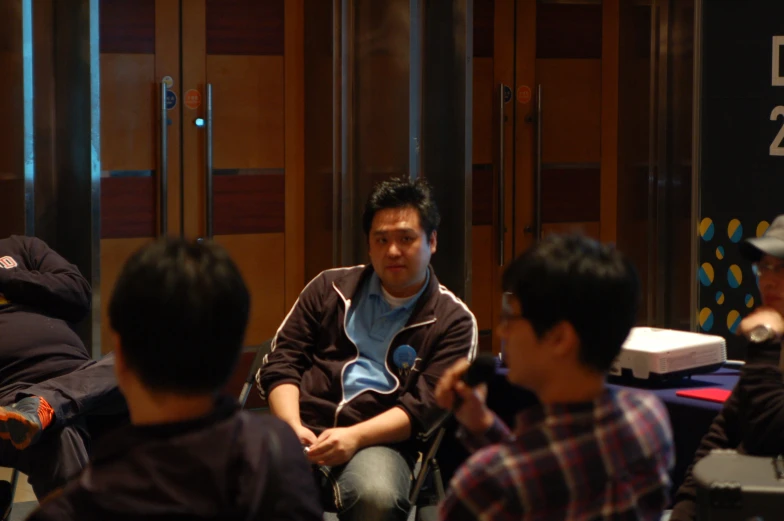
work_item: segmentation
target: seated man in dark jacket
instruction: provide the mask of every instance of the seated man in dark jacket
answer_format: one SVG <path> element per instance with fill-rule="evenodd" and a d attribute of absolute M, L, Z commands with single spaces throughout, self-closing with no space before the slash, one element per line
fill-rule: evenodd
<path fill-rule="evenodd" d="M 436 249 L 436 232 L 440 215 L 425 183 L 394 180 L 379 184 L 367 202 L 363 217 L 363 227 L 368 239 L 370 265 L 328 270 L 315 277 L 306 287 L 274 337 L 271 352 L 257 377 L 262 393 L 267 395 L 272 412 L 293 427 L 316 469 L 328 507 L 336 510 L 341 520 L 404 520 L 408 517 L 411 470 L 415 456 L 414 437 L 435 425 L 441 413 L 432 394 L 442 372 L 458 359 L 474 356 L 477 343 L 476 320 L 467 307 L 452 293 L 439 284 L 429 262 Z"/>
<path fill-rule="evenodd" d="M 90 285 L 77 269 L 37 238 L 17 236 L 0 240 L 0 465 L 17 468 L 26 473 L 38 498 L 63 484 L 86 464 L 93 429 L 88 429 L 87 419 L 103 414 L 111 422 L 127 420 L 127 409 L 114 377 L 112 355 L 107 356 L 97 363 L 91 359 L 81 340 L 69 325 L 85 317 L 90 310 L 91 294 Z M 9 483 L 0 481 L 0 503 L 10 498 Z M 0 504 L 0 515 L 8 505 Z"/>
<path fill-rule="evenodd" d="M 137 251 L 124 266 L 112 296 L 109 308 L 111 327 L 117 333 L 115 351 L 117 380 L 128 402 L 132 424 L 103 439 L 87 468 L 58 494 L 43 502 L 30 520 L 133 520 L 193 519 L 321 521 L 322 512 L 312 472 L 294 432 L 282 421 L 272 416 L 240 411 L 235 399 L 218 395 L 233 371 L 242 348 L 250 307 L 250 296 L 237 267 L 222 248 L 211 243 L 193 244 L 177 239 L 162 239 Z"/>
<path fill-rule="evenodd" d="M 741 254 L 754 264 L 763 304 L 742 320 L 738 332 L 749 340 L 746 359 L 735 388 L 702 440 L 682 485 L 677 492 L 671 521 L 692 521 L 696 519 L 696 485 L 692 475 L 693 465 L 714 449 L 734 449 L 742 453 L 760 456 L 776 456 L 784 452 L 784 386 L 780 364 L 784 326 L 784 234 L 784 215 L 776 218 L 763 237 L 750 239 L 741 244 Z"/>

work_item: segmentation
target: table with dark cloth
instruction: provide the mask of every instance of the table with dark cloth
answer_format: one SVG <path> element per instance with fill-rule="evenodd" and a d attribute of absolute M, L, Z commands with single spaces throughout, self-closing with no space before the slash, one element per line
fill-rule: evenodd
<path fill-rule="evenodd" d="M 676 457 L 675 466 L 671 474 L 673 481 L 673 493 L 682 482 L 702 438 L 707 432 L 712 422 L 720 410 L 723 404 L 699 399 L 676 396 L 677 391 L 682 390 L 708 388 L 718 388 L 732 390 L 738 380 L 739 372 L 733 369 L 721 369 L 713 373 L 693 376 L 657 386 L 626 382 L 608 384 L 611 388 L 632 387 L 649 391 L 657 395 L 667 407 L 673 429 Z"/>
<path fill-rule="evenodd" d="M 658 396 L 667 407 L 673 429 L 676 457 L 676 463 L 671 475 L 673 482 L 672 495 L 683 481 L 686 470 L 691 463 L 699 443 L 723 405 L 719 403 L 676 396 L 677 391 L 686 389 L 719 388 L 731 390 L 737 381 L 739 372 L 733 369 L 721 369 L 713 373 L 674 380 L 670 382 L 648 385 L 644 382 L 614 381 L 608 384 L 611 388 L 631 387 L 652 392 Z M 488 406 L 503 420 L 510 426 L 514 425 L 514 417 L 517 412 L 535 403 L 537 398 L 529 391 L 512 385 L 506 379 L 506 368 L 499 368 L 495 379 L 488 386 Z M 468 454 L 453 437 L 454 426 L 445 438 L 438 456 L 446 482 Z"/>

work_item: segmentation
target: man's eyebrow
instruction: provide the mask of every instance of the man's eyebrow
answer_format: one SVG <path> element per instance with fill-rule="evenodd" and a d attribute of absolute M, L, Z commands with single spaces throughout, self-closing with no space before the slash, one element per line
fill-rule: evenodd
<path fill-rule="evenodd" d="M 384 230 L 376 230 L 372 233 L 375 235 L 381 235 L 389 233 L 405 233 L 412 232 L 416 233 L 416 230 L 412 228 L 394 228 L 396 229 Z"/>

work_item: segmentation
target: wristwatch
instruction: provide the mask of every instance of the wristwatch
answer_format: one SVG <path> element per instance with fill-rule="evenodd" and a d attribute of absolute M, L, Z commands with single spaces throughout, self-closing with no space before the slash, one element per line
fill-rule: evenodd
<path fill-rule="evenodd" d="M 748 334 L 748 338 L 752 343 L 759 344 L 765 343 L 776 340 L 779 340 L 781 335 L 775 332 L 771 326 L 767 324 L 762 324 L 753 328 Z"/>

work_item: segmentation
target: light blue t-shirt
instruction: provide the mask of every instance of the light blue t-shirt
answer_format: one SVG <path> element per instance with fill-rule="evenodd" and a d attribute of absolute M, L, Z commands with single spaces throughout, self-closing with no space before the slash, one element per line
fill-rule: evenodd
<path fill-rule="evenodd" d="M 407 323 L 419 298 L 428 284 L 430 275 L 428 270 L 425 283 L 418 293 L 403 305 L 393 309 L 384 297 L 379 278 L 375 272 L 356 296 L 349 309 L 347 319 L 347 335 L 359 348 L 359 358 L 346 366 L 343 376 L 344 392 L 344 400 L 348 401 L 364 390 L 370 389 L 382 392 L 388 392 L 395 388 L 396 380 L 386 367 L 386 357 L 389 345 L 394 337 Z"/>

